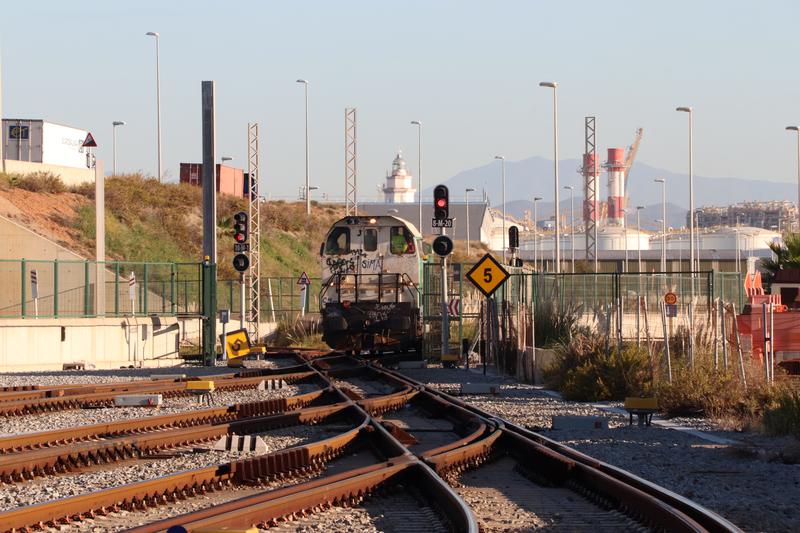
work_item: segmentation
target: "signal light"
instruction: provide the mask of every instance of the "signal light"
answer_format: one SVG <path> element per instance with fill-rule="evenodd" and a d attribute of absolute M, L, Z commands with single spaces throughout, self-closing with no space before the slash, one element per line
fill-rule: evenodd
<path fill-rule="evenodd" d="M 233 236 L 236 243 L 245 243 L 248 239 L 248 213 L 241 211 L 235 214 L 233 218 L 234 223 L 233 228 L 234 232 Z"/>
<path fill-rule="evenodd" d="M 509 244 L 509 248 L 514 249 L 519 248 L 519 231 L 517 226 L 513 225 L 509 227 L 508 232 Z"/>
<path fill-rule="evenodd" d="M 441 257 L 445 257 L 452 253 L 454 246 L 453 242 L 448 236 L 444 235 L 440 235 L 433 241 L 432 248 L 435 253 Z"/>
<path fill-rule="evenodd" d="M 449 218 L 449 191 L 447 187 L 443 185 L 437 185 L 434 190 L 434 219 L 439 220 L 445 220 Z"/>

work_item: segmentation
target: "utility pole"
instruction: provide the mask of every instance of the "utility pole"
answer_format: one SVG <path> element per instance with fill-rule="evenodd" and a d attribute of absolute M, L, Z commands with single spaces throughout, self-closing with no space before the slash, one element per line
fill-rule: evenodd
<path fill-rule="evenodd" d="M 216 357 L 216 284 L 217 252 L 216 229 L 216 161 L 215 112 L 215 81 L 202 81 L 201 86 L 202 142 L 203 165 L 202 169 L 203 199 L 203 343 L 203 363 L 209 366 L 213 365 Z"/>
<path fill-rule="evenodd" d="M 311 212 L 310 207 L 310 188 L 309 165 L 309 111 L 308 88 L 309 82 L 304 79 L 298 79 L 297 82 L 304 85 L 305 95 L 305 188 L 306 214 L 308 218 Z"/>
<path fill-rule="evenodd" d="M 5 172 L 5 155 L 3 150 L 4 148 L 2 140 L 3 140 L 3 129 L 2 125 L 3 109 L 2 102 L 3 104 L 2 77 L 2 50 L 0 47 L 0 171 Z M 800 204 L 797 208 L 800 209 Z"/>
<path fill-rule="evenodd" d="M 357 140 L 356 117 L 356 108 L 346 108 L 345 111 L 345 174 L 345 216 L 358 215 L 357 194 Z"/>

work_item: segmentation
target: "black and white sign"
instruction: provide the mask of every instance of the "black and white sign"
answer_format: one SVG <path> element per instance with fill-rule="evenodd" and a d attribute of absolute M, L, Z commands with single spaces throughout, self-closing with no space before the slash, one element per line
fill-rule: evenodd
<path fill-rule="evenodd" d="M 38 273 L 35 269 L 30 271 L 31 296 L 32 298 L 36 299 L 39 297 L 38 284 Z"/>
<path fill-rule="evenodd" d="M 249 247 L 249 243 L 234 243 L 234 253 L 246 253 L 250 251 Z"/>
<path fill-rule="evenodd" d="M 432 228 L 453 228 L 453 219 L 449 218 L 441 220 L 433 218 L 432 221 Z"/>

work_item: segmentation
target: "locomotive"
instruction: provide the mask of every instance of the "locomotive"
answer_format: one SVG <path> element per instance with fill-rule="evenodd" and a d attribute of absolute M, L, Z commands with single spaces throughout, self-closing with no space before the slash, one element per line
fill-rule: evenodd
<path fill-rule="evenodd" d="M 363 351 L 372 353 L 416 351 L 421 354 L 423 329 L 421 306 L 421 282 L 424 262 L 430 257 L 429 245 L 423 243 L 422 236 L 413 224 L 397 216 L 348 216 L 333 224 L 320 248 L 322 283 L 319 300 L 322 323 L 323 339 L 331 348 L 357 354 Z"/>

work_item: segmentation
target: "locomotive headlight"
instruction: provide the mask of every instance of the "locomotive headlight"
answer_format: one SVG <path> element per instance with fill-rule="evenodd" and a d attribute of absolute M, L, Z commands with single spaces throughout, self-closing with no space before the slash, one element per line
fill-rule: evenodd
<path fill-rule="evenodd" d="M 370 218 L 369 221 L 370 224 L 375 224 L 377 223 L 377 219 L 373 217 L 374 218 Z"/>

